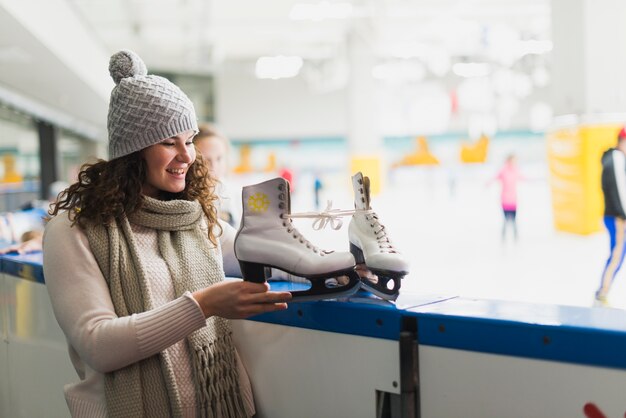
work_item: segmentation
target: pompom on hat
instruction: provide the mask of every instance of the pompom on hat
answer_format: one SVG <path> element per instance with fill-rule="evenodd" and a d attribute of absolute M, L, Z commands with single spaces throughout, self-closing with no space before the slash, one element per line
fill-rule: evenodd
<path fill-rule="evenodd" d="M 623 127 L 622 127 L 618 134 L 618 140 L 625 140 L 626 138 L 626 126 L 625 126 Z"/>
<path fill-rule="evenodd" d="M 109 159 L 115 159 L 148 147 L 168 138 L 189 130 L 198 131 L 197 120 L 194 107 L 191 101 L 179 87 L 162 77 L 154 75 L 148 75 L 146 65 L 138 55 L 128 50 L 122 50 L 111 56 L 108 71 L 116 84 L 111 93 L 107 122 L 109 141 Z"/>

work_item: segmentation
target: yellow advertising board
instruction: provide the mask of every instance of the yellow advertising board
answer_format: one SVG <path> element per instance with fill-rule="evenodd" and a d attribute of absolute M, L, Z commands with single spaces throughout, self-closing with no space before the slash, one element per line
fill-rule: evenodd
<path fill-rule="evenodd" d="M 602 227 L 602 219 L 604 207 L 601 185 L 601 156 L 604 151 L 616 145 L 617 135 L 622 125 L 617 124 L 581 125 L 557 129 L 549 133 L 547 137 L 547 146 L 554 225 L 558 231 L 568 232 L 586 235 L 600 231 Z"/>

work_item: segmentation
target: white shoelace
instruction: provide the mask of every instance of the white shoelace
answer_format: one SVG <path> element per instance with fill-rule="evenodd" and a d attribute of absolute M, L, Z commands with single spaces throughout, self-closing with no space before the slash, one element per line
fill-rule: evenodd
<path fill-rule="evenodd" d="M 332 208 L 332 201 L 327 201 L 327 205 L 324 211 L 320 212 L 308 212 L 288 214 L 282 216 L 293 219 L 298 218 L 305 218 L 314 219 L 313 224 L 313 229 L 320 230 L 324 228 L 328 225 L 334 230 L 338 230 L 344 225 L 341 217 L 350 216 L 358 213 L 366 215 L 365 218 L 370 224 L 376 237 L 380 249 L 386 252 L 396 253 L 396 251 L 394 247 L 386 233 L 385 226 L 381 224 L 376 213 L 370 209 L 341 210 Z"/>
<path fill-rule="evenodd" d="M 339 230 L 343 224 L 341 217 L 350 216 L 357 213 L 368 214 L 375 214 L 371 209 L 367 210 L 361 209 L 348 210 L 332 209 L 332 201 L 327 201 L 327 205 L 323 212 L 307 212 L 287 214 L 281 215 L 287 218 L 295 219 L 298 218 L 306 218 L 315 219 L 313 222 L 313 230 L 320 230 L 324 228 L 328 225 L 335 230 Z"/>

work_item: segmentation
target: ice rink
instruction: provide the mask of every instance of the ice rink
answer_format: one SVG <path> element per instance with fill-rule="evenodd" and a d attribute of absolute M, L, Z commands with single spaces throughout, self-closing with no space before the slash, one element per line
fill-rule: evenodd
<path fill-rule="evenodd" d="M 603 231 L 587 236 L 558 232 L 553 227 L 550 189 L 543 139 L 536 139 L 525 147 L 519 148 L 519 140 L 496 143 L 492 148 L 492 156 L 486 164 L 464 165 L 446 162 L 446 147 L 453 149 L 449 144 L 437 150 L 443 157 L 442 165 L 435 167 L 404 167 L 387 172 L 382 192 L 372 197 L 372 204 L 397 247 L 411 261 L 411 274 L 404 279 L 401 291 L 427 295 L 456 296 L 592 307 L 593 299 L 608 252 L 608 235 Z M 489 183 L 510 149 L 517 149 L 520 168 L 529 179 L 519 184 L 518 240 L 514 240 L 511 231 L 503 241 L 501 232 L 502 224 L 498 183 Z M 349 209 L 353 207 L 349 176 L 343 169 L 321 175 L 325 186 L 321 193 L 322 207 L 327 200 L 332 200 L 334 208 Z M 312 221 L 300 219 L 294 221 L 302 233 L 313 242 L 326 249 L 348 250 L 347 224 L 350 218 L 346 218 L 341 230 L 314 231 L 311 226 Z M 303 170 L 297 178 L 297 189 L 292 198 L 292 212 L 313 211 L 312 173 Z M 626 308 L 626 272 L 620 271 L 609 297 L 610 305 L 617 308 Z"/>

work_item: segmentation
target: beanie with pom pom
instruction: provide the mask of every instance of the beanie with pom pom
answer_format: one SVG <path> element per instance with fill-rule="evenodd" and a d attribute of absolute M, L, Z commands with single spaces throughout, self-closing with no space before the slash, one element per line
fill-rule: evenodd
<path fill-rule="evenodd" d="M 181 89 L 165 78 L 147 74 L 146 66 L 140 57 L 132 51 L 122 50 L 111 57 L 108 71 L 116 84 L 111 93 L 108 116 L 109 158 L 114 159 L 127 155 L 189 130 L 198 131 L 197 120 L 193 104 Z"/>

